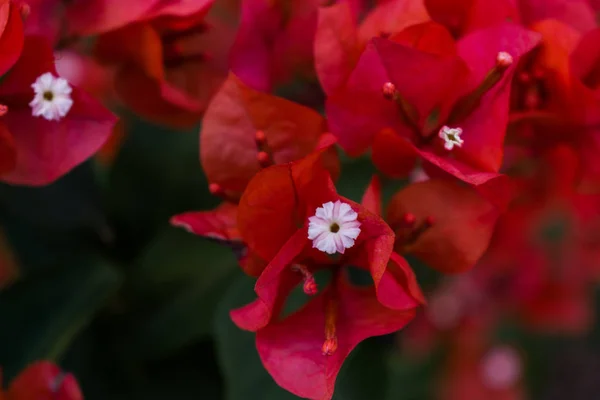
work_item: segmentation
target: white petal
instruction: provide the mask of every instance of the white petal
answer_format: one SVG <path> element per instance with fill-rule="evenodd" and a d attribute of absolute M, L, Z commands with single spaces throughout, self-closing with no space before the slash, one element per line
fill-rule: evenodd
<path fill-rule="evenodd" d="M 345 248 L 349 248 L 353 246 L 355 242 L 354 239 L 346 235 L 341 235 L 341 239 Z"/>
<path fill-rule="evenodd" d="M 355 239 L 357 238 L 361 231 L 359 228 L 351 228 L 349 229 L 344 229 L 343 231 L 343 235 L 350 238 Z"/>

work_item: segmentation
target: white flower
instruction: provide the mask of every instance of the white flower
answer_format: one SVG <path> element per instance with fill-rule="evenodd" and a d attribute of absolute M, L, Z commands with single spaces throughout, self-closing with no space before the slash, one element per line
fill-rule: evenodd
<path fill-rule="evenodd" d="M 316 209 L 315 215 L 309 218 L 308 239 L 313 240 L 313 247 L 328 254 L 333 254 L 337 252 L 344 254 L 345 249 L 352 247 L 361 231 L 359 221 L 357 221 L 358 215 L 349 204 L 338 201 L 334 202 L 329 202 L 325 203 L 320 207 Z"/>
<path fill-rule="evenodd" d="M 41 116 L 50 121 L 55 120 L 57 121 L 66 116 L 73 104 L 71 97 L 72 88 L 64 78 L 55 77 L 52 73 L 48 72 L 38 77 L 35 82 L 31 85 L 35 93 L 33 100 L 29 104 L 32 109 L 32 115 L 36 117 Z"/>
<path fill-rule="evenodd" d="M 451 128 L 447 126 L 443 126 L 439 132 L 439 137 L 445 141 L 444 148 L 447 150 L 452 150 L 454 146 L 462 147 L 464 140 L 459 136 L 463 133 L 461 128 Z"/>

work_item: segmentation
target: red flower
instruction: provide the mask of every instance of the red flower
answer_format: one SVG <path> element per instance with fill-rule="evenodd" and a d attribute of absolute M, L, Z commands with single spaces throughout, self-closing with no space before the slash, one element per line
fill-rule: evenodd
<path fill-rule="evenodd" d="M 285 82 L 296 75 L 308 78 L 314 78 L 314 62 L 313 49 L 315 33 L 317 22 L 317 9 L 322 2 L 318 0 L 290 0 L 286 1 L 254 0 L 242 1 L 242 13 L 240 27 L 231 54 L 230 62 L 232 71 L 245 83 L 256 90 L 268 92 L 276 85 Z M 355 17 L 360 7 L 359 0 L 343 0 L 342 3 L 348 3 Z"/>
<path fill-rule="evenodd" d="M 241 195 L 250 179 L 263 167 L 273 163 L 280 164 L 299 159 L 308 154 L 316 148 L 325 130 L 325 120 L 315 111 L 285 99 L 257 91 L 244 84 L 237 76 L 231 74 L 212 100 L 205 116 L 200 136 L 200 154 L 202 166 L 211 184 L 216 184 L 231 198 L 237 199 Z M 337 157 L 332 155 L 332 170 L 336 169 Z"/>
<path fill-rule="evenodd" d="M 133 111 L 154 122 L 176 127 L 190 127 L 198 122 L 207 105 L 209 100 L 225 77 L 225 72 L 219 55 L 206 53 L 205 40 L 215 52 L 224 53 L 228 47 L 228 34 L 222 30 L 215 31 L 203 21 L 213 2 L 208 0 L 197 3 L 174 4 L 170 2 L 163 2 L 122 27 L 101 34 L 96 41 L 95 54 L 102 63 L 116 65 L 115 88 L 120 97 Z"/>
<path fill-rule="evenodd" d="M 316 12 L 319 2 L 314 0 L 288 1 L 249 0 L 241 3 L 242 10 L 240 26 L 232 49 L 230 62 L 232 71 L 243 81 L 252 88 L 267 92 L 271 90 L 273 84 L 285 81 L 296 71 L 301 71 L 305 74 L 309 74 L 313 67 L 312 44 L 316 22 Z"/>
<path fill-rule="evenodd" d="M 489 27 L 507 20 L 518 21 L 518 13 L 513 0 L 501 0 L 492 2 L 485 0 L 425 0 L 425 4 L 430 15 L 433 20 L 445 26 L 455 37 L 459 37 L 476 30 Z"/>
<path fill-rule="evenodd" d="M 315 70 L 325 93 L 330 94 L 345 83 L 356 63 L 360 54 L 357 29 L 352 11 L 347 2 L 342 2 L 326 7 L 319 7 L 318 12 L 318 19 L 314 42 Z"/>
<path fill-rule="evenodd" d="M 318 19 L 314 41 L 315 69 L 320 82 L 326 94 L 331 95 L 338 89 L 343 86 L 354 68 L 361 53 L 371 38 L 379 36 L 388 37 L 408 27 L 431 21 L 422 0 L 382 1 L 368 12 L 362 21 L 357 25 L 355 10 L 349 2 L 338 2 L 329 6 L 323 6 L 319 8 Z"/>
<path fill-rule="evenodd" d="M 115 30 L 138 21 L 151 20 L 161 16 L 168 16 L 179 17 L 192 15 L 198 12 L 205 12 L 211 7 L 215 0 L 186 1 L 178 0 L 135 0 L 124 2 L 116 0 L 93 0 L 85 2 L 74 2 L 66 7 L 66 17 L 69 34 L 80 35 L 91 35 Z"/>
<path fill-rule="evenodd" d="M 328 98 L 327 107 L 330 129 L 338 138 L 342 146 L 352 155 L 360 154 L 373 144 L 373 162 L 384 172 L 392 176 L 406 176 L 413 164 L 412 160 L 419 156 L 425 161 L 430 173 L 439 175 L 441 170 L 478 187 L 496 177 L 502 160 L 504 136 L 508 120 L 509 83 L 514 71 L 514 63 L 538 43 L 538 35 L 507 23 L 469 34 L 457 43 L 456 48 L 448 47 L 448 34 L 437 28 L 435 33 L 440 39 L 414 43 L 418 48 L 406 46 L 411 36 L 404 33 L 398 35 L 403 44 L 394 43 L 394 39 L 375 38 L 370 42 L 344 88 Z"/>
<path fill-rule="evenodd" d="M 3 398 L 0 387 L 0 398 L 6 400 L 83 400 L 83 396 L 74 376 L 68 373 L 64 373 L 55 365 L 47 361 L 40 361 L 30 365 L 13 380 Z"/>
<path fill-rule="evenodd" d="M 381 1 L 366 15 L 359 28 L 359 38 L 363 46 L 372 38 L 378 36 L 385 36 L 396 33 L 410 26 L 430 21 L 430 17 L 424 4 L 423 0 L 399 0 L 397 1 Z"/>
<path fill-rule="evenodd" d="M 450 349 L 447 360 L 443 368 L 443 375 L 437 389 L 439 400 L 485 399 L 494 400 L 526 400 L 526 394 L 522 383 L 524 372 L 523 358 L 518 350 L 511 346 L 502 344 L 494 345 L 491 339 L 492 334 L 489 322 L 484 319 L 483 321 L 473 320 L 463 324 L 453 335 L 449 344 Z"/>
<path fill-rule="evenodd" d="M 579 31 L 584 32 L 594 29 L 597 25 L 595 12 L 588 0 L 521 0 L 518 1 L 522 22 L 527 25 L 544 20 L 549 20 L 553 19 L 569 25 Z"/>
<path fill-rule="evenodd" d="M 317 152 L 298 162 L 270 167 L 258 173 L 248 186 L 240 202 L 238 217 L 238 226 L 243 239 L 251 251 L 269 263 L 258 279 L 255 290 L 259 298 L 254 302 L 230 313 L 238 327 L 256 332 L 257 349 L 266 368 L 278 384 L 300 397 L 329 400 L 332 396 L 336 377 L 345 358 L 359 342 L 369 337 L 391 333 L 405 326 L 415 316 L 415 310 L 424 300 L 410 268 L 404 259 L 392 252 L 394 234 L 381 218 L 359 205 L 338 195 L 324 166 L 322 152 Z M 281 315 L 283 305 L 292 288 L 302 281 L 305 293 L 312 296 L 318 291 L 313 274 L 320 270 L 330 271 L 332 275 L 330 284 L 298 311 L 287 317 Z M 367 287 L 354 286 L 348 279 L 346 266 L 352 266 L 370 272 L 375 285 Z M 342 253 L 330 258 L 324 252 Z"/>
<path fill-rule="evenodd" d="M 525 325 L 545 331 L 558 331 L 578 334 L 587 331 L 593 324 L 593 292 L 598 276 L 597 260 L 600 253 L 600 241 L 597 233 L 600 226 L 600 196 L 577 192 L 578 171 L 582 159 L 567 145 L 549 149 L 535 158 L 538 164 L 532 176 L 523 180 L 521 193 L 509 210 L 500 220 L 489 250 L 478 269 L 482 281 L 489 289 L 485 291 L 516 314 Z"/>
<path fill-rule="evenodd" d="M 195 234 L 223 241 L 238 251 L 244 247 L 237 228 L 237 203 L 248 183 L 261 169 L 273 164 L 282 164 L 302 158 L 317 148 L 327 148 L 325 155 L 329 171 L 336 177 L 339 173 L 339 162 L 336 149 L 330 145 L 334 139 L 331 135 L 324 133 L 325 123 L 323 117 L 313 110 L 284 99 L 252 89 L 232 73 L 212 100 L 205 115 L 200 136 L 200 156 L 203 169 L 211 183 L 209 187 L 211 193 L 226 200 L 216 210 L 185 213 L 172 218 L 171 224 L 185 228 Z M 258 275 L 266 264 L 242 251 L 240 262 L 245 271 L 252 275 Z"/>
<path fill-rule="evenodd" d="M 38 37 L 27 37 L 21 56 L 16 64 L 0 83 L 0 103 L 5 107 L 0 126 L 3 139 L 14 147 L 15 154 L 10 158 L 10 152 L 3 157 L 4 173 L 0 179 L 9 183 L 31 185 L 45 185 L 55 180 L 96 153 L 108 138 L 116 121 L 115 116 L 90 97 L 64 80 L 57 77 L 52 51 L 45 39 Z M 13 160 L 14 164 L 10 166 L 7 160 Z"/>
<path fill-rule="evenodd" d="M 60 0 L 31 0 L 23 1 L 19 0 L 22 16 L 26 19 L 25 30 L 26 35 L 39 36 L 44 36 L 53 47 L 60 39 L 61 32 L 64 28 L 63 23 L 63 2 Z"/>

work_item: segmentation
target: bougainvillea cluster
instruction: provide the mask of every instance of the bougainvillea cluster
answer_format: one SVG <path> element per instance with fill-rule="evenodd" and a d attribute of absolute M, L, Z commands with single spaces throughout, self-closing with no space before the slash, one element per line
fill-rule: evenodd
<path fill-rule="evenodd" d="M 492 332 L 507 317 L 530 329 L 571 334 L 588 331 L 594 322 L 593 294 L 600 274 L 600 33 L 597 18 L 599 4 L 585 0 L 331 0 L 120 0 L 2 0 L 0 8 L 0 180 L 13 185 L 42 186 L 55 181 L 92 156 L 108 161 L 119 149 L 127 128 L 116 116 L 134 114 L 152 123 L 178 129 L 199 126 L 200 160 L 211 193 L 222 203 L 212 210 L 191 211 L 171 217 L 171 224 L 232 248 L 243 272 L 255 280 L 255 300 L 229 313 L 237 328 L 255 333 L 257 351 L 265 369 L 279 386 L 301 398 L 331 400 L 340 368 L 356 346 L 364 340 L 401 331 L 401 350 L 424 355 L 442 341 L 450 348 L 439 396 L 444 399 L 520 399 L 523 357 L 515 348 L 497 342 Z M 0 396 L 1 400 L 82 399 L 74 378 L 48 362 L 31 365 Z M 339 194 L 335 186 L 350 159 L 366 159 L 377 169 L 361 198 L 349 199 Z M 417 263 L 444 275 L 439 284 L 423 288 L 415 273 Z M 285 306 L 294 291 L 302 291 L 303 305 L 292 312 Z"/>

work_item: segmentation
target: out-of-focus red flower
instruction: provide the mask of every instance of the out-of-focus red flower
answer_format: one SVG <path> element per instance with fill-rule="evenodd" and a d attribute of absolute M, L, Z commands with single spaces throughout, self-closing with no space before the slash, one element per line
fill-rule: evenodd
<path fill-rule="evenodd" d="M 339 87 L 343 85 L 357 62 L 360 52 L 356 22 L 351 9 L 347 3 L 342 2 L 326 7 L 319 7 L 318 12 L 318 17 L 314 42 L 314 57 L 316 73 L 325 93 L 330 94 Z"/>
<path fill-rule="evenodd" d="M 62 372 L 59 367 L 48 361 L 39 361 L 30 365 L 13 380 L 4 395 L 0 392 L 0 397 L 4 400 L 83 400 L 83 396 L 74 376 L 68 373 Z"/>
<path fill-rule="evenodd" d="M 478 278 L 487 293 L 499 303 L 505 305 L 505 309 L 517 315 L 526 326 L 547 331 L 578 333 L 588 331 L 593 321 L 593 289 L 598 276 L 597 262 L 600 251 L 600 242 L 597 232 L 600 225 L 600 199 L 598 195 L 577 192 L 578 170 L 582 160 L 573 149 L 567 146 L 556 146 L 536 156 L 538 165 L 531 177 L 522 178 L 521 192 L 508 212 L 501 217 L 489 250 L 478 268 Z"/>
<path fill-rule="evenodd" d="M 251 251 L 270 263 L 257 280 L 255 290 L 259 298 L 254 302 L 231 313 L 234 322 L 241 328 L 257 332 L 257 348 L 265 367 L 279 385 L 299 396 L 312 399 L 328 399 L 332 397 L 336 377 L 345 358 L 357 344 L 368 337 L 390 333 L 402 328 L 414 317 L 416 307 L 424 302 L 413 273 L 405 260 L 392 251 L 394 234 L 381 218 L 359 205 L 337 195 L 325 166 L 321 150 L 297 162 L 270 167 L 257 174 L 245 191 L 238 210 L 238 225 L 242 237 Z M 298 311 L 288 316 L 281 315 L 283 304 L 293 288 L 302 281 L 305 294 L 317 295 Z M 357 287 L 348 280 L 347 271 L 348 265 L 370 272 L 374 286 Z M 320 270 L 330 271 L 332 276 L 326 288 L 321 289 L 316 286 L 313 274 Z M 332 222 L 329 233 L 324 231 L 310 239 L 321 226 L 328 217 L 336 219 L 336 211 L 340 213 L 339 220 Z M 330 249 L 326 252 L 338 253 L 332 257 L 326 256 L 323 243 L 332 239 L 336 250 Z"/>
<path fill-rule="evenodd" d="M 64 29 L 63 20 L 63 2 L 60 0 L 12 0 L 20 5 L 21 12 L 25 20 L 25 33 L 29 36 L 44 36 L 53 47 L 60 41 Z"/>
<path fill-rule="evenodd" d="M 315 76 L 313 51 L 318 9 L 323 1 L 317 0 L 295 0 L 289 1 L 273 0 L 251 0 L 242 2 L 242 15 L 240 25 L 230 58 L 231 69 L 244 83 L 257 90 L 268 92 L 276 85 L 285 82 L 295 76 L 311 79 Z M 347 3 L 355 19 L 361 6 L 356 0 L 342 0 L 341 3 Z"/>
<path fill-rule="evenodd" d="M 152 10 L 166 3 L 179 3 L 175 1 L 151 0 L 136 0 L 125 2 L 114 0 L 94 0 L 90 1 L 75 1 L 70 3 L 66 10 L 66 19 L 68 26 L 68 31 L 70 35 L 81 35 L 79 36 L 98 34 L 121 28 L 131 23 L 152 18 Z"/>
<path fill-rule="evenodd" d="M 553 19 L 564 23 L 582 32 L 585 32 L 595 28 L 597 25 L 595 12 L 588 0 L 518 0 L 517 2 L 523 24 L 528 25 L 544 20 Z"/>
<path fill-rule="evenodd" d="M 190 127 L 198 122 L 210 99 L 226 76 L 221 59 L 229 46 L 229 36 L 226 27 L 220 25 L 210 26 L 204 21 L 213 1 L 174 3 L 176 2 L 161 2 L 138 18 L 119 28 L 104 33 L 99 36 L 95 45 L 95 55 L 101 62 L 117 66 L 114 86 L 119 96 L 133 111 L 154 122 L 176 127 Z"/>
<path fill-rule="evenodd" d="M 13 184 L 42 185 L 52 182 L 96 153 L 108 138 L 116 121 L 116 117 L 88 95 L 57 76 L 52 50 L 44 38 L 31 36 L 26 38 L 22 54 L 17 62 L 0 84 L 0 102 L 3 106 L 5 114 L 1 118 L 1 129 L 5 137 L 13 143 L 15 154 L 14 166 L 5 169 L 0 179 Z"/>
<path fill-rule="evenodd" d="M 459 37 L 478 29 L 489 27 L 508 20 L 518 23 L 518 14 L 517 9 L 513 0 L 503 0 L 491 2 L 486 0 L 425 0 L 424 2 L 431 17 L 435 21 L 445 26 L 455 37 Z"/>
<path fill-rule="evenodd" d="M 426 22 L 430 20 L 422 0 L 383 1 L 369 11 L 359 25 L 355 11 L 349 2 L 339 2 L 319 8 L 314 45 L 315 70 L 325 93 L 330 96 L 338 89 L 342 87 L 350 75 L 369 40 L 378 36 L 388 37 L 410 26 Z"/>
<path fill-rule="evenodd" d="M 230 59 L 231 69 L 241 80 L 254 89 L 269 92 L 274 84 L 284 81 L 297 72 L 302 71 L 305 75 L 310 74 L 313 68 L 312 44 L 316 23 L 316 12 L 319 2 L 314 0 L 304 1 L 290 1 L 250 0 L 241 3 L 242 12 L 240 26 L 232 50 Z"/>
<path fill-rule="evenodd" d="M 426 8 L 423 0 L 401 0 L 397 1 L 381 1 L 366 15 L 359 28 L 359 40 L 363 49 L 369 40 L 377 36 L 387 36 L 397 33 L 410 26 L 426 22 L 431 20 Z"/>
<path fill-rule="evenodd" d="M 115 104 L 115 95 L 113 85 L 114 71 L 110 68 L 99 64 L 94 58 L 74 49 L 70 49 L 56 52 L 56 67 L 58 73 L 72 84 L 77 86 L 105 104 Z"/>
<path fill-rule="evenodd" d="M 568 130 L 573 132 L 570 139 L 583 161 L 583 169 L 582 183 L 589 184 L 598 192 L 600 173 L 600 164 L 594 155 L 600 150 L 600 60 L 594 56 L 600 49 L 598 42 L 600 38 L 600 29 L 594 29 L 581 37 L 576 47 L 572 49 L 569 59 L 569 70 L 571 74 L 573 107 L 580 107 L 580 112 L 574 114 Z"/>
<path fill-rule="evenodd" d="M 514 72 L 514 64 L 538 43 L 538 35 L 514 25 L 506 23 L 475 32 L 462 38 L 453 49 L 449 46 L 443 30 L 430 25 L 440 40 L 411 41 L 412 35 L 398 34 L 400 44 L 394 42 L 394 35 L 390 39 L 376 38 L 370 42 L 343 89 L 328 98 L 327 109 L 330 129 L 338 138 L 342 146 L 352 155 L 358 155 L 372 145 L 374 163 L 386 174 L 398 177 L 408 175 L 417 157 L 424 159 L 427 172 L 436 176 L 443 171 L 473 185 L 480 186 L 499 176 L 498 171 L 502 161 L 504 136 L 508 120 L 510 81 Z"/>
<path fill-rule="evenodd" d="M 478 399 L 503 400 L 526 400 L 526 395 L 522 384 L 524 369 L 522 356 L 514 347 L 501 344 L 495 345 L 491 339 L 492 331 L 487 319 L 483 318 L 483 321 L 472 319 L 455 331 L 449 344 L 449 352 L 446 363 L 443 364 L 443 374 L 438 385 L 438 399 L 445 400 Z"/>
<path fill-rule="evenodd" d="M 541 45 L 526 57 L 517 72 L 512 91 L 511 108 L 512 112 L 508 133 L 508 142 L 533 155 L 542 153 L 554 146 L 567 146 L 572 148 L 583 161 L 578 178 L 580 185 L 597 192 L 600 173 L 600 166 L 595 155 L 600 148 L 600 97 L 595 76 L 599 64 L 596 60 L 598 30 L 593 30 L 583 35 L 572 27 L 556 20 L 545 20 L 533 24 L 531 28 L 542 35 Z M 513 163 L 509 160 L 508 167 Z"/>

